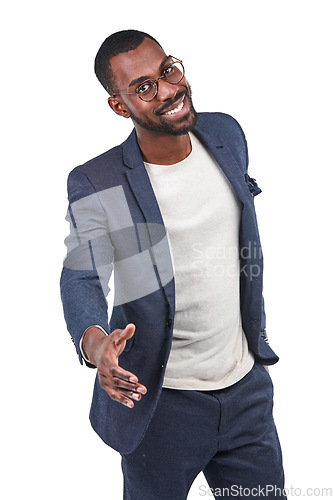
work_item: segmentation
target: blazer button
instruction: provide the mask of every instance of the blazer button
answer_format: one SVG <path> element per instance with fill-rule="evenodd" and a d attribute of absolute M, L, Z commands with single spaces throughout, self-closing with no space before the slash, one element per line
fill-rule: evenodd
<path fill-rule="evenodd" d="M 172 324 L 172 320 L 170 319 L 168 319 L 167 324 L 168 328 L 171 329 Z"/>

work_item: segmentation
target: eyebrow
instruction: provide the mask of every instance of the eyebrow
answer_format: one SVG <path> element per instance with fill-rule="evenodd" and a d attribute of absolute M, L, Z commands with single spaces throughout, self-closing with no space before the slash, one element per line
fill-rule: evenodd
<path fill-rule="evenodd" d="M 152 78 L 149 76 L 141 76 L 139 77 L 134 79 L 129 83 L 129 87 L 131 87 L 141 82 Z M 163 67 L 167 61 L 167 60 L 172 56 L 168 55 L 166 56 L 165 56 L 159 66 L 159 70 L 162 70 Z"/>

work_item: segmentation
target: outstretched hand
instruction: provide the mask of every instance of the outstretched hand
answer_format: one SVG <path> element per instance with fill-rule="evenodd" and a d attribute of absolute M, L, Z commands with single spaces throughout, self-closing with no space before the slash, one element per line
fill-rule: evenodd
<path fill-rule="evenodd" d="M 108 394 L 112 399 L 131 408 L 134 406 L 132 399 L 138 402 L 147 391 L 146 387 L 138 382 L 137 375 L 125 370 L 119 366 L 118 359 L 125 347 L 126 341 L 134 335 L 135 329 L 135 324 L 129 323 L 124 330 L 118 329 L 112 331 L 110 335 L 101 337 L 102 331 L 96 332 L 96 328 L 90 327 L 84 336 L 89 335 L 85 342 L 84 349 L 87 353 L 91 361 L 97 368 L 100 385 Z"/>

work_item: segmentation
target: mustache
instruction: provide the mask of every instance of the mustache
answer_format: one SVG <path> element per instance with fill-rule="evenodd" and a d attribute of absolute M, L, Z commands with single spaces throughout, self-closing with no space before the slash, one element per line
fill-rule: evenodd
<path fill-rule="evenodd" d="M 177 94 L 172 101 L 169 101 L 165 104 L 156 109 L 155 112 L 156 115 L 160 115 L 164 113 L 166 111 L 173 107 L 174 104 L 178 101 L 184 96 L 186 97 L 190 97 L 189 89 L 185 88 L 186 89 L 178 93 Z"/>

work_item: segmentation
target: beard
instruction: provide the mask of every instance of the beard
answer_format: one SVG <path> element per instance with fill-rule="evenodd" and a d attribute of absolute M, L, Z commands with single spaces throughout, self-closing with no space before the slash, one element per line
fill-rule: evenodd
<path fill-rule="evenodd" d="M 179 99 L 183 94 L 188 99 L 189 105 L 189 112 L 179 121 L 175 123 L 171 123 L 168 119 L 164 119 L 163 114 L 156 115 L 159 119 L 159 123 L 148 118 L 142 119 L 137 116 L 128 108 L 132 120 L 144 129 L 154 132 L 176 136 L 184 135 L 193 130 L 198 122 L 198 115 L 193 106 L 191 88 L 188 83 L 188 88 L 186 88 L 184 92 L 179 93 L 175 101 Z"/>

